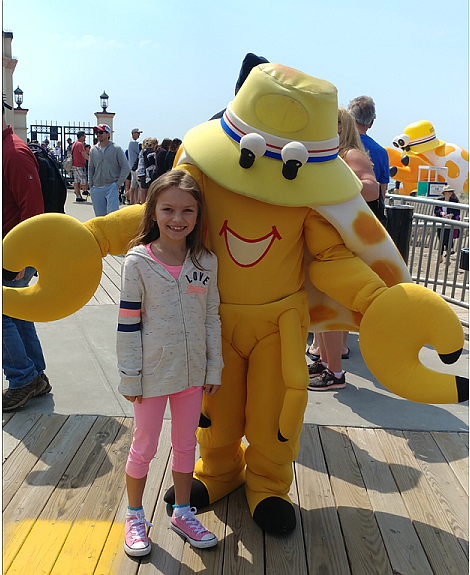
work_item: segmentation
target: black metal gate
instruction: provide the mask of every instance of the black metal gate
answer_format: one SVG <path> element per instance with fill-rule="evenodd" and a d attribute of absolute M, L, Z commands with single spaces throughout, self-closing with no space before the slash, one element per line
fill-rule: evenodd
<path fill-rule="evenodd" d="M 29 128 L 29 140 L 38 144 L 46 147 L 52 156 L 56 159 L 58 167 L 67 186 L 72 187 L 73 180 L 71 173 L 67 174 L 62 165 L 65 158 L 68 145 L 67 141 L 70 137 L 72 143 L 76 141 L 76 136 L 77 132 L 81 131 L 85 132 L 86 138 L 86 143 L 93 145 L 94 134 L 93 127 L 89 125 L 76 124 L 64 126 L 52 125 L 44 124 L 31 124 Z M 56 149 L 59 141 L 61 144 L 61 150 Z"/>

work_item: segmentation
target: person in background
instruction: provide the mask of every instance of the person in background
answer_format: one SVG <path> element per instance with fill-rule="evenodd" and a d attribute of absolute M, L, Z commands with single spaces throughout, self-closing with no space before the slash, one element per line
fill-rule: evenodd
<path fill-rule="evenodd" d="M 128 502 L 124 549 L 131 556 L 145 556 L 152 550 L 146 531 L 147 523 L 142 503 L 149 465 L 156 454 L 166 405 L 170 401 L 172 421 L 171 430 L 173 451 L 172 468 L 175 493 L 175 503 L 170 525 L 172 529 L 196 548 L 207 548 L 217 545 L 217 537 L 203 527 L 195 515 L 196 509 L 190 507 L 190 496 L 195 459 L 196 435 L 201 409 L 203 393 L 214 395 L 220 387 L 223 364 L 217 281 L 217 257 L 204 247 L 203 238 L 205 211 L 202 194 L 196 181 L 189 174 L 175 169 L 152 182 L 137 237 L 131 241 L 122 269 L 121 296 L 117 336 L 117 354 L 120 379 L 119 392 L 133 404 L 135 428 L 126 468 Z M 180 349 L 190 349 L 187 362 L 181 360 Z"/>
<path fill-rule="evenodd" d="M 443 263 L 444 259 L 443 253 L 446 251 L 446 256 L 454 253 L 453 248 L 453 243 L 454 239 L 458 238 L 460 233 L 460 229 L 454 229 L 451 237 L 451 229 L 445 226 L 444 231 L 442 244 L 440 248 L 440 263 Z M 448 219 L 460 220 L 460 210 L 456 208 L 435 205 L 434 212 L 436 217 L 442 217 Z M 452 187 L 446 184 L 443 189 L 443 196 L 436 198 L 441 201 L 460 203 Z M 437 232 L 439 239 L 441 235 L 441 228 L 439 227 Z"/>
<path fill-rule="evenodd" d="M 314 391 L 322 391 L 332 389 L 340 389 L 346 387 L 345 373 L 342 368 L 342 359 L 349 359 L 350 350 L 347 346 L 348 331 L 316 333 L 311 347 L 307 349 L 307 355 L 312 357 L 319 348 L 318 356 L 309 367 L 310 379 L 308 389 Z M 339 156 L 344 160 L 362 182 L 363 187 L 361 193 L 365 201 L 369 203 L 377 199 L 379 195 L 379 187 L 373 171 L 373 167 L 369 157 L 360 139 L 354 118 L 344 108 L 339 108 L 338 113 Z"/>
<path fill-rule="evenodd" d="M 371 129 L 376 117 L 376 113 L 375 104 L 372 98 L 368 96 L 361 96 L 352 100 L 347 107 L 347 111 L 351 114 L 355 121 L 362 143 L 372 162 L 375 177 L 380 186 L 380 194 L 377 201 L 368 205 L 384 226 L 386 222 L 385 209 L 385 196 L 390 178 L 389 171 L 389 158 L 386 150 L 372 138 L 366 132 Z"/>
<path fill-rule="evenodd" d="M 76 135 L 77 139 L 71 148 L 72 160 L 73 158 L 72 168 L 74 179 L 74 184 L 73 184 L 76 197 L 76 202 L 83 202 L 87 200 L 81 196 L 81 191 L 87 192 L 87 172 L 85 168 L 87 160 L 89 159 L 84 146 L 86 136 L 84 131 L 78 131 Z"/>
<path fill-rule="evenodd" d="M 3 390 L 2 399 L 3 412 L 9 412 L 24 406 L 31 398 L 43 395 L 51 391 L 52 387 L 45 373 L 45 361 L 34 323 L 2 315 L 3 373 L 8 382 L 8 389 Z M 36 159 L 26 144 L 13 133 L 12 127 L 6 124 L 5 111 L 7 104 L 3 103 L 2 172 L 3 210 L 2 232 L 4 237 L 19 223 L 31 217 L 44 212 L 44 204 Z M 3 286 L 19 288 L 27 287 L 36 270 L 29 266 L 19 273 L 3 272 Z"/>
<path fill-rule="evenodd" d="M 182 142 L 179 138 L 174 138 L 171 143 L 168 151 L 165 158 L 164 168 L 165 172 L 171 170 L 173 166 L 174 159 L 179 148 Z"/>
<path fill-rule="evenodd" d="M 152 182 L 166 172 L 165 168 L 165 164 L 166 156 L 169 150 L 172 143 L 172 140 L 165 138 L 156 152 L 155 166 L 155 170 L 153 171 L 152 178 Z"/>
<path fill-rule="evenodd" d="M 101 124 L 93 128 L 97 136 L 98 141 L 97 145 L 92 147 L 90 151 L 88 171 L 88 177 L 93 208 L 96 216 L 103 216 L 115 211 L 119 210 L 119 191 L 129 172 L 129 164 L 124 152 L 120 146 L 111 141 L 111 128 L 106 124 Z"/>
<path fill-rule="evenodd" d="M 139 183 L 136 171 L 132 170 L 133 166 L 139 155 L 141 147 L 138 140 L 142 131 L 137 128 L 133 128 L 131 132 L 131 139 L 128 145 L 128 156 L 129 166 L 131 170 L 131 180 L 129 190 L 127 196 L 130 204 L 134 204 L 138 203 L 139 189 Z"/>

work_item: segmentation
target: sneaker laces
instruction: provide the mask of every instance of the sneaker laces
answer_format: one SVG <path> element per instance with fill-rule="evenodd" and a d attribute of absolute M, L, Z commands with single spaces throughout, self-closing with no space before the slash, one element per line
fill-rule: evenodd
<path fill-rule="evenodd" d="M 146 526 L 153 527 L 153 524 L 147 521 L 142 513 L 136 512 L 138 513 L 134 516 L 127 517 L 130 527 L 129 532 L 133 543 L 142 539 L 146 538 Z"/>
<path fill-rule="evenodd" d="M 201 534 L 210 533 L 200 522 L 195 516 L 197 509 L 193 506 L 189 511 L 182 515 L 180 518 L 193 532 L 199 535 Z"/>

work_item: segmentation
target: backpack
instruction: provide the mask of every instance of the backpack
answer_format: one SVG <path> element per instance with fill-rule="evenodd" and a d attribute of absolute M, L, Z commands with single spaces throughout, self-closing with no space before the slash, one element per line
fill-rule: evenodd
<path fill-rule="evenodd" d="M 44 209 L 45 213 L 50 212 L 65 213 L 64 208 L 67 195 L 67 187 L 59 170 L 55 159 L 45 150 L 36 144 L 29 144 L 28 146 L 36 158 L 38 165 L 38 169 L 44 203 Z"/>

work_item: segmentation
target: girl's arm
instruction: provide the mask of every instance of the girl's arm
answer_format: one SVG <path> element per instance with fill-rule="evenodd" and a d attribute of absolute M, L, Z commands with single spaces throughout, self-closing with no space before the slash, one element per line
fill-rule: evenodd
<path fill-rule="evenodd" d="M 206 352 L 207 356 L 206 379 L 205 389 L 207 394 L 212 395 L 216 392 L 221 383 L 221 374 L 223 366 L 222 351 L 221 326 L 219 311 L 220 300 L 217 285 L 217 272 L 218 266 L 216 256 L 212 254 L 212 269 L 210 273 L 210 279 L 208 287 L 206 305 L 206 318 L 205 322 L 206 334 Z"/>
<path fill-rule="evenodd" d="M 142 368 L 141 308 L 142 304 L 142 281 L 137 268 L 133 266 L 132 258 L 127 257 L 123 265 L 121 281 L 121 298 L 119 312 L 117 338 L 117 350 L 118 368 L 121 379 L 118 391 L 127 398 L 142 396 L 141 374 Z"/>

